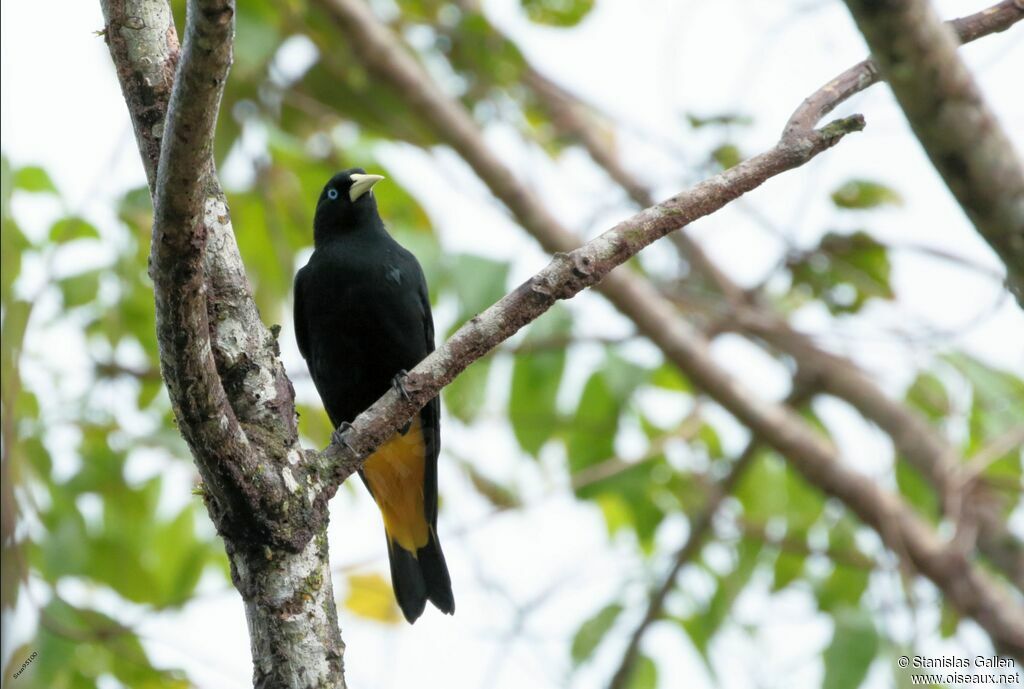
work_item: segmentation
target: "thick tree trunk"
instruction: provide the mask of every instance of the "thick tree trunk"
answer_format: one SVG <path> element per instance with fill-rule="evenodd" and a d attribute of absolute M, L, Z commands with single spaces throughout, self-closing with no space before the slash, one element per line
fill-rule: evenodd
<path fill-rule="evenodd" d="M 229 213 L 213 169 L 212 140 L 219 102 L 231 57 L 234 5 L 227 1 L 190 1 L 185 43 L 181 51 L 167 0 L 102 0 L 107 39 L 130 113 L 153 198 L 155 213 L 151 273 L 155 286 L 161 366 L 178 422 L 202 476 L 205 500 L 230 557 L 233 582 L 245 601 L 254 665 L 254 686 L 267 689 L 336 689 L 344 686 L 343 654 L 329 566 L 326 531 L 328 495 L 310 469 L 298 440 L 292 388 L 279 359 L 275 335 L 260 321 L 234 236 Z"/>
<path fill-rule="evenodd" d="M 322 532 L 312 539 L 300 553 L 294 553 L 258 548 L 236 548 L 229 544 L 233 583 L 244 598 L 254 666 L 254 687 L 261 688 L 304 689 L 317 688 L 344 688 L 343 660 L 344 644 L 340 636 L 333 592 L 326 534 Z"/>

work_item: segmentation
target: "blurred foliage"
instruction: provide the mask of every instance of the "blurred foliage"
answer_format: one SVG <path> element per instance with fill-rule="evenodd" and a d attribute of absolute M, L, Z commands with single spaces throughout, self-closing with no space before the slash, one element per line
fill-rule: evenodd
<path fill-rule="evenodd" d="M 593 8 L 594 0 L 520 0 L 522 6 L 530 19 L 539 23 L 562 27 L 570 27 L 579 23 Z"/>
<path fill-rule="evenodd" d="M 835 315 L 859 312 L 870 298 L 891 300 L 895 296 L 890 283 L 890 264 L 887 247 L 862 230 L 850 234 L 826 233 L 816 248 L 793 257 L 786 263 L 792 278 L 793 291 L 798 295 L 820 301 Z"/>
<path fill-rule="evenodd" d="M 27 599 L 38 620 L 33 637 L 14 651 L 8 669 L 12 674 L 33 650 L 41 655 L 17 681 L 24 687 L 92 687 L 103 677 L 129 687 L 189 687 L 180 671 L 155 668 L 123 610 L 176 611 L 203 591 L 227 588 L 227 562 L 198 497 L 180 489 L 194 474 L 159 378 L 152 293 L 146 267 L 151 211 L 147 189 L 128 190 L 115 204 L 116 219 L 85 218 L 68 206 L 47 171 L 31 166 L 12 168 L 4 159 L 2 180 L 2 384 L 4 499 L 3 607 Z M 681 523 L 703 509 L 713 479 L 726 473 L 736 454 L 720 415 L 704 414 L 690 382 L 658 358 L 639 355 L 629 342 L 597 341 L 572 304 L 552 309 L 492 355 L 478 361 L 442 393 L 448 429 L 497 417 L 507 423 L 532 472 L 557 470 L 576 498 L 600 514 L 616 553 L 634 562 L 635 577 L 612 600 L 597 600 L 564 653 L 573 673 L 620 649 L 610 638 L 630 632 L 640 609 L 629 591 L 648 591 L 665 570 Z M 263 318 L 270 324 L 288 322 L 293 272 L 311 243 L 312 209 L 323 182 L 339 168 L 359 165 L 392 178 L 375 190 L 391 231 L 421 259 L 437 308 L 439 340 L 509 291 L 512 260 L 443 250 L 425 210 L 378 157 L 381 143 L 433 147 L 438 139 L 396 92 L 367 73 L 318 4 L 256 0 L 239 4 L 235 60 L 218 126 L 216 153 L 222 168 L 245 171 L 227 192 L 238 242 Z M 887 576 L 863 527 L 801 478 L 774 452 L 760 451 L 741 479 L 706 547 L 690 567 L 701 586 L 680 587 L 663 617 L 715 672 L 714 646 L 746 591 L 803 592 L 833 624 L 831 640 L 818 649 L 826 686 L 857 688 L 873 662 L 896 644 L 869 613 L 894 601 L 871 596 L 871 581 Z M 395 0 L 388 19 L 433 73 L 484 125 L 501 121 L 554 157 L 573 143 L 529 84 L 527 59 L 470 0 Z M 1024 381 L 962 354 L 951 354 L 915 377 L 905 401 L 962 444 L 964 458 L 974 458 L 1024 422 Z M 819 304 L 835 316 L 854 317 L 872 301 L 894 299 L 888 248 L 866 231 L 830 232 L 782 265 L 790 281 L 772 297 L 788 311 Z M 382 568 L 345 574 L 344 615 L 391 625 L 401 621 Z M 686 117 L 691 129 L 710 133 L 701 156 L 711 170 L 735 166 L 744 156 L 732 135 L 751 118 L 728 114 Z M 1019 447 L 986 459 L 980 475 L 1001 497 L 1005 515 L 1020 507 L 1021 453 Z M 529 505 L 516 481 L 492 476 L 484 465 L 462 461 L 466 481 L 494 511 Z M 555 31 L 585 21 L 594 0 L 520 0 L 524 16 Z M 901 202 L 899 193 L 878 182 L 860 179 L 845 183 L 830 196 L 839 209 L 868 210 Z M 918 510 L 937 520 L 938 499 L 923 478 L 899 458 L 894 471 L 896 486 Z M 311 446 L 325 446 L 333 429 L 318 403 L 300 399 L 300 431 Z M 642 654 L 630 680 L 633 689 L 679 685 Z M 17 210 L 42 202 L 55 218 L 41 231 L 27 231 Z M 952 635 L 959 619 L 944 608 L 940 632 Z M 70 331 L 66 344 L 73 371 L 53 351 Z M 125 605 L 101 605 L 86 592 L 98 592 Z M 807 411 L 807 418 L 827 433 L 829 429 Z"/>
<path fill-rule="evenodd" d="M 174 428 L 157 371 L 152 294 L 147 275 L 149 211 L 138 206 L 138 193 L 127 193 L 120 206 L 121 222 L 100 229 L 71 211 L 46 172 L 34 167 L 11 168 L 6 158 L 2 160 L 4 273 L 3 290 L 3 386 L 5 509 L 17 509 L 19 526 L 13 535 L 4 530 L 4 609 L 9 609 L 23 596 L 38 613 L 36 637 L 14 652 L 10 662 L 19 665 L 33 650 L 40 655 L 17 680 L 24 687 L 92 687 L 102 677 L 112 677 L 127 687 L 189 687 L 182 673 L 153 668 L 135 630 L 120 623 L 87 592 L 100 592 L 155 612 L 180 608 L 193 598 L 205 570 L 226 585 L 227 561 L 222 549 L 211 537 L 205 510 L 196 499 L 170 499 L 164 471 L 172 465 L 186 467 L 187 450 Z M 23 231 L 13 211 L 18 202 L 45 206 L 57 216 L 45 232 Z M 71 371 L 53 356 L 53 343 L 68 326 L 79 332 L 63 344 L 66 358 L 85 361 L 84 368 Z M 99 250 L 103 258 L 94 262 L 75 258 Z M 33 341 L 50 341 L 48 357 Z"/>
<path fill-rule="evenodd" d="M 840 208 L 852 210 L 864 210 L 876 208 L 883 205 L 902 205 L 902 198 L 896 191 L 885 185 L 869 180 L 858 179 L 848 181 L 832 193 L 831 197 L 834 204 Z"/>

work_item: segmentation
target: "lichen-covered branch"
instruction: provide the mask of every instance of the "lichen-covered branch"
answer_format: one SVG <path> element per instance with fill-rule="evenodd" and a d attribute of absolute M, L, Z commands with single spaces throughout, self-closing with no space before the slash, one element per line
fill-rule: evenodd
<path fill-rule="evenodd" d="M 773 168 L 777 173 L 800 164 L 848 131 L 856 123 L 846 120 L 831 127 L 785 136 L 777 147 L 629 219 L 583 247 L 490 150 L 468 111 L 441 91 L 399 41 L 360 0 L 320 0 L 368 69 L 403 94 L 409 107 L 465 159 L 498 198 L 508 206 L 522 226 L 557 257 L 539 274 L 471 321 L 410 373 L 412 392 L 407 402 L 392 390 L 357 419 L 348 439 L 353 448 L 332 445 L 320 456 L 330 486 L 351 473 L 370 450 L 391 434 L 458 372 L 544 310 L 558 298 L 566 298 L 604 277 L 597 288 L 695 383 L 784 456 L 813 484 L 844 502 L 897 553 L 905 553 L 909 564 L 933 581 L 961 613 L 975 619 L 990 635 L 997 647 L 1024 660 L 1024 610 L 986 572 L 970 563 L 963 553 L 943 542 L 903 501 L 868 478 L 842 466 L 835 449 L 787 407 L 757 398 L 711 359 L 705 339 L 681 319 L 652 284 L 629 273 L 608 271 L 657 238 L 720 207 L 766 179 L 758 174 Z"/>
<path fill-rule="evenodd" d="M 218 109 L 231 59 L 235 9 L 232 0 L 190 0 L 181 55 L 167 0 L 103 0 L 106 33 L 155 201 L 151 269 L 154 285 L 161 368 L 181 431 L 189 444 L 203 480 L 207 507 L 224 541 L 232 566 L 232 580 L 245 601 L 253 657 L 255 687 L 343 687 L 343 646 L 338 629 L 326 542 L 326 497 L 314 488 L 298 442 L 292 389 L 279 360 L 273 334 L 260 322 L 233 234 L 228 209 L 215 174 L 212 144 Z"/>
<path fill-rule="evenodd" d="M 1008 287 L 1024 309 L 1024 168 L 1017 152 L 983 97 L 968 68 L 957 53 L 957 34 L 942 22 L 928 0 L 847 0 L 847 5 L 868 44 L 881 75 L 886 79 L 917 137 L 940 175 L 980 234 L 1006 265 Z M 1024 9 L 1019 1 L 1003 10 L 1024 15 Z"/>
<path fill-rule="evenodd" d="M 105 37 L 112 55 L 122 56 L 115 65 L 129 112 L 151 193 L 155 191 L 157 171 L 164 124 L 180 48 L 170 7 L 166 0 L 139 0 L 132 2 L 117 0 L 100 0 L 105 20 Z"/>

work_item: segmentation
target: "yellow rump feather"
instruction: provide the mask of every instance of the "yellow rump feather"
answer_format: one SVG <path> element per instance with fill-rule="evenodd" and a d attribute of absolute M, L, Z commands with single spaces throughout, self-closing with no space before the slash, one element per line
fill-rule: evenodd
<path fill-rule="evenodd" d="M 424 547 L 428 543 L 429 527 L 425 517 L 423 492 L 426 450 L 420 420 L 417 416 L 405 435 L 398 433 L 374 452 L 364 465 L 363 472 L 372 493 L 382 513 L 386 531 L 390 539 L 415 556 L 418 549 Z"/>

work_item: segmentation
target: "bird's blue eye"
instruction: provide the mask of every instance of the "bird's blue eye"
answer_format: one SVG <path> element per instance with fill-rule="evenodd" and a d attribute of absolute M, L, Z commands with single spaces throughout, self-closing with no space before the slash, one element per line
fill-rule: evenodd
<path fill-rule="evenodd" d="M 334 200 L 338 198 L 338 192 L 336 189 L 332 188 L 327 191 L 327 197 L 332 200 Z"/>

